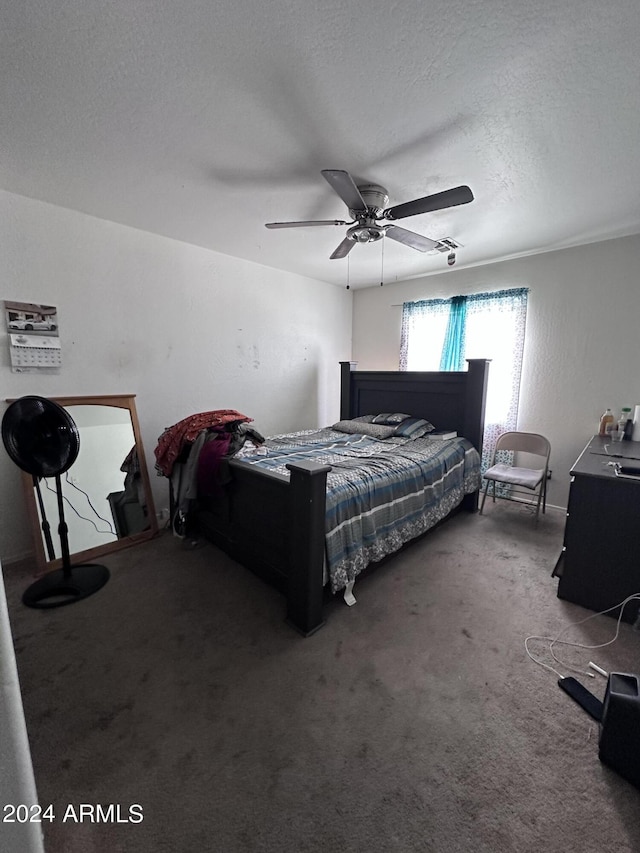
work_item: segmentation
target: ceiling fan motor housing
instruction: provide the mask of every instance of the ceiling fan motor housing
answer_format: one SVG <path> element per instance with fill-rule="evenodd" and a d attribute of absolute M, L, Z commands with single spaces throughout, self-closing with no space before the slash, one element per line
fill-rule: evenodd
<path fill-rule="evenodd" d="M 389 197 L 386 189 L 381 186 L 374 184 L 366 184 L 366 185 L 357 186 L 361 196 L 366 205 L 368 213 L 374 218 L 380 216 L 387 206 L 389 201 Z M 349 209 L 353 219 L 359 219 L 358 214 L 362 215 L 362 211 Z"/>

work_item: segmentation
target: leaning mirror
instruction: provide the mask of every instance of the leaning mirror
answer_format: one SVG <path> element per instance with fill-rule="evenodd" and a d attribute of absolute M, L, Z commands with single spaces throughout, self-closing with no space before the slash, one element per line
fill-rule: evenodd
<path fill-rule="evenodd" d="M 76 424 L 80 438 L 80 447 L 76 462 L 60 477 L 71 557 L 75 561 L 85 561 L 148 539 L 157 534 L 158 529 L 135 404 L 135 395 L 113 395 L 49 398 L 67 410 Z M 44 478 L 39 482 L 45 519 L 50 520 L 54 554 L 51 560 L 43 530 L 43 512 L 37 499 L 33 478 L 23 472 L 27 507 L 33 529 L 38 569 L 42 571 L 58 568 L 62 561 L 60 538 L 57 534 L 57 498 L 54 481 Z"/>

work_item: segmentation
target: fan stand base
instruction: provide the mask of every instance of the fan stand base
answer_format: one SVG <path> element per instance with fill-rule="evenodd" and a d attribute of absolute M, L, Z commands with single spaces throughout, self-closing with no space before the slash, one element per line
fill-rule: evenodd
<path fill-rule="evenodd" d="M 23 604 L 29 607 L 43 609 L 58 607 L 73 603 L 89 596 L 101 589 L 108 582 L 110 575 L 108 570 L 105 566 L 94 564 L 81 564 L 73 566 L 71 570 L 59 569 L 46 574 L 28 587 L 23 594 L 22 599 Z"/>

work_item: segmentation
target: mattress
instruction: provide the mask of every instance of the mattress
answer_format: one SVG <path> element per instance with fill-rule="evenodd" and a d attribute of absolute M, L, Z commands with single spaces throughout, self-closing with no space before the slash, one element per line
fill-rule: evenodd
<path fill-rule="evenodd" d="M 359 434 L 345 434 L 330 427 L 268 437 L 260 449 L 245 447 L 240 455 L 244 462 L 288 476 L 287 464 L 309 461 L 331 466 L 327 479 L 326 518 L 326 564 L 331 591 L 337 592 L 352 582 L 367 565 L 397 551 L 405 544 L 428 530 L 449 514 L 462 500 L 464 496 L 480 488 L 480 456 L 470 442 L 463 438 L 440 440 L 425 438 L 410 439 L 394 436 L 383 440 Z"/>

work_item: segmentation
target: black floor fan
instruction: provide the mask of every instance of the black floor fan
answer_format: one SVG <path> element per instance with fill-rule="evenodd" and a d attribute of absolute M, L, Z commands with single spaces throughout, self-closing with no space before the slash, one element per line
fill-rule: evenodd
<path fill-rule="evenodd" d="M 12 402 L 3 416 L 1 429 L 3 443 L 13 462 L 24 471 L 32 475 L 40 512 L 43 534 L 49 559 L 56 559 L 40 487 L 40 478 L 55 477 L 59 521 L 58 530 L 61 544 L 62 568 L 47 573 L 27 588 L 22 597 L 23 604 L 36 608 L 51 608 L 73 603 L 91 595 L 104 586 L 109 579 L 109 570 L 102 565 L 90 564 L 71 565 L 67 526 L 65 522 L 61 481 L 60 476 L 72 466 L 78 456 L 80 445 L 78 428 L 69 413 L 61 406 L 46 398 L 35 396 L 25 396 Z"/>

